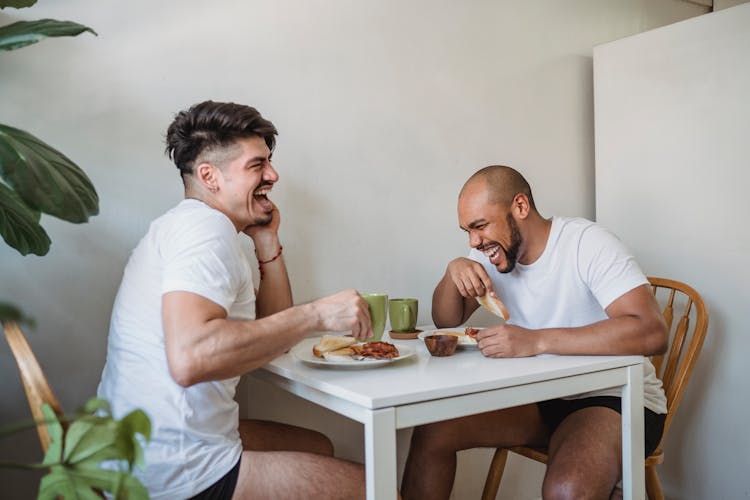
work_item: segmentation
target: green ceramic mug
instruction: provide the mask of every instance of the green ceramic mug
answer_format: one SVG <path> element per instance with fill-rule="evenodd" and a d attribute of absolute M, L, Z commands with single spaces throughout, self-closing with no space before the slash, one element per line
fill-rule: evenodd
<path fill-rule="evenodd" d="M 363 299 L 368 303 L 372 329 L 373 337 L 366 339 L 367 342 L 371 342 L 380 341 L 384 332 L 387 314 L 388 295 L 384 294 L 370 293 L 372 294 L 362 294 Z"/>
<path fill-rule="evenodd" d="M 415 298 L 398 298 L 389 300 L 389 313 L 391 328 L 392 332 L 400 333 L 415 332 L 418 314 L 418 300 Z"/>

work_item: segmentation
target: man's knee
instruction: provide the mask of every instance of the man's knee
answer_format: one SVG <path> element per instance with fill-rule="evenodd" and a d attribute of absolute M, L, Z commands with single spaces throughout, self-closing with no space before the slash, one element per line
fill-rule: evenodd
<path fill-rule="evenodd" d="M 324 434 L 320 432 L 316 431 L 310 431 L 311 433 L 310 440 L 311 438 L 311 452 L 327 456 L 334 456 L 334 446 L 331 440 Z"/>
<path fill-rule="evenodd" d="M 444 426 L 442 422 L 427 424 L 415 427 L 413 431 L 411 443 L 412 448 L 428 451 L 455 451 L 455 444 L 452 438 L 452 432 Z"/>
<path fill-rule="evenodd" d="M 543 498 L 546 500 L 579 500 L 589 498 L 590 491 L 584 479 L 568 475 L 561 475 L 553 476 L 547 475 L 544 480 L 543 485 Z"/>

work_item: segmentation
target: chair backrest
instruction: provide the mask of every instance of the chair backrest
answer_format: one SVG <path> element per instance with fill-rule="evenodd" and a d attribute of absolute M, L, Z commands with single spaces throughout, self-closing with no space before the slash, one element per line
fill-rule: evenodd
<path fill-rule="evenodd" d="M 18 366 L 21 377 L 34 420 L 41 422 L 45 420 L 41 407 L 43 403 L 48 403 L 60 418 L 63 414 L 62 409 L 47 380 L 23 333 L 18 324 L 14 322 L 3 322 L 2 327 Z M 37 424 L 37 430 L 43 451 L 46 452 L 50 442 L 50 437 L 46 424 Z"/>
<path fill-rule="evenodd" d="M 648 278 L 658 302 L 664 307 L 663 313 L 669 330 L 669 347 L 665 354 L 651 357 L 658 376 L 662 381 L 667 400 L 668 413 L 666 419 L 664 433 L 665 435 L 683 395 L 706 336 L 708 321 L 708 313 L 703 300 L 696 290 L 684 283 L 664 278 L 650 277 Z"/>

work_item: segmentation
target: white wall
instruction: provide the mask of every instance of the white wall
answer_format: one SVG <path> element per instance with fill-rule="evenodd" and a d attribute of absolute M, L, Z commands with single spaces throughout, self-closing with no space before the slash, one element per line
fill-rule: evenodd
<path fill-rule="evenodd" d="M 448 260 L 465 253 L 468 244 L 456 225 L 455 202 L 459 186 L 475 170 L 490 163 L 507 163 L 522 169 L 533 186 L 542 213 L 594 216 L 592 46 L 706 12 L 704 8 L 678 0 L 472 1 L 433 0 L 358 2 L 316 0 L 123 2 L 83 0 L 43 1 L 31 10 L 0 12 L 0 22 L 47 17 L 75 20 L 94 27 L 100 35 L 50 40 L 16 52 L 0 54 L 0 120 L 31 131 L 68 154 L 88 172 L 101 195 L 101 214 L 88 225 L 74 226 L 43 218 L 54 244 L 48 257 L 22 257 L 0 246 L 0 299 L 16 302 L 37 318 L 38 328 L 28 335 L 65 407 L 73 409 L 94 393 L 102 367 L 111 305 L 126 259 L 151 220 L 180 200 L 181 192 L 177 170 L 163 157 L 163 134 L 174 112 L 205 98 L 253 104 L 277 125 L 281 133 L 275 157 L 281 180 L 273 195 L 282 212 L 282 236 L 297 303 L 346 287 L 420 298 L 420 322 L 429 322 L 429 297 Z M 255 386 L 252 414 L 280 412 L 285 419 L 328 430 L 342 456 L 361 458 L 361 434 L 354 423 L 325 417 L 313 408 Z M 15 368 L 4 343 L 0 343 L 0 422 L 26 416 L 26 405 Z M 463 454 L 455 498 L 474 496 L 488 460 L 482 451 Z M 510 473 L 526 479 L 510 480 L 500 489 L 516 499 L 536 496 L 539 486 L 519 467 Z M 34 453 L 33 437 L 4 440 L 0 454 Z M 3 484 L 21 484 L 6 494 L 25 498 L 32 487 L 22 485 L 22 472 L 8 475 Z"/>
<path fill-rule="evenodd" d="M 647 273 L 688 282 L 702 294 L 710 313 L 707 339 L 665 444 L 665 464 L 659 470 L 667 496 L 676 499 L 733 499 L 750 497 L 750 436 L 744 427 L 750 407 L 747 396 L 747 361 L 750 351 L 746 311 L 750 302 L 750 235 L 746 225 L 750 212 L 750 144 L 747 139 L 750 122 L 750 3 L 596 47 L 594 54 L 596 98 L 596 203 L 598 220 L 612 228 L 632 247 Z"/>

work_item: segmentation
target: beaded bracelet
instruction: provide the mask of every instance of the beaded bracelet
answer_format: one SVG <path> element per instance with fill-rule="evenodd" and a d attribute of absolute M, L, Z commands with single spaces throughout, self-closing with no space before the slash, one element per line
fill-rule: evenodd
<path fill-rule="evenodd" d="M 263 261 L 259 259 L 258 261 L 259 267 L 260 279 L 262 280 L 264 276 L 263 265 L 270 263 L 278 259 L 282 255 L 283 247 L 281 244 L 276 254 L 271 258 L 267 260 Z M 258 257 L 257 250 L 256 251 L 256 257 Z"/>

